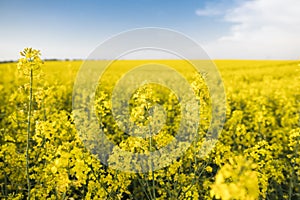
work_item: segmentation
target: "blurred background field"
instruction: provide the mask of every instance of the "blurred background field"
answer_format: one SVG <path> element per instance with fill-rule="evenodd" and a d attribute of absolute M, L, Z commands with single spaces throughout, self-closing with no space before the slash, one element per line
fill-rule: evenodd
<path fill-rule="evenodd" d="M 185 155 L 168 167 L 159 170 L 153 173 L 137 174 L 130 174 L 109 169 L 102 165 L 85 150 L 77 134 L 72 117 L 72 89 L 78 71 L 83 61 L 46 61 L 42 67 L 42 75 L 34 80 L 35 103 L 33 117 L 30 163 L 32 188 L 31 193 L 34 198 L 41 199 L 191 199 L 247 199 L 299 199 L 300 189 L 300 157 L 299 153 L 300 139 L 300 61 L 226 60 L 214 60 L 215 64 L 218 68 L 224 84 L 226 93 L 226 121 L 218 142 L 207 158 L 195 154 L 197 147 L 189 149 Z M 28 95 L 27 81 L 17 70 L 16 63 L 1 63 L 0 68 L 0 143 L 1 147 L 0 154 L 0 197 L 10 199 L 22 199 L 26 197 L 25 159 L 24 152 L 26 141 L 26 119 Z M 116 68 L 108 72 L 112 75 L 121 75 L 132 67 L 147 62 L 142 60 L 136 61 L 118 61 L 114 64 Z M 183 61 L 165 60 L 159 62 L 168 65 L 173 65 L 181 73 L 189 75 L 193 70 L 181 63 Z M 108 96 L 100 97 L 99 103 L 109 101 Z M 130 148 L 129 142 L 119 143 Z M 109 84 L 114 79 L 106 79 L 105 83 Z M 144 147 L 136 147 L 138 152 Z"/>

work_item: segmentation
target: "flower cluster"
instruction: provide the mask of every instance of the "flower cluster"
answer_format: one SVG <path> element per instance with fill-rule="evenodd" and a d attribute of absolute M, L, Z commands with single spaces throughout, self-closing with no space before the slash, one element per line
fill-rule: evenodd
<path fill-rule="evenodd" d="M 198 130 L 194 141 L 181 156 L 173 160 L 171 164 L 157 170 L 140 173 L 127 173 L 132 169 L 116 170 L 102 164 L 106 162 L 118 168 L 135 167 L 139 157 L 130 157 L 121 152 L 142 153 L 147 155 L 165 147 L 173 141 L 180 126 L 182 113 L 186 107 L 173 91 L 156 84 L 147 84 L 135 91 L 128 103 L 130 113 L 127 120 L 135 125 L 137 133 L 146 126 L 159 127 L 158 131 L 144 137 L 126 134 L 117 121 L 119 116 L 114 116 L 112 110 L 112 82 L 128 71 L 130 65 L 138 66 L 146 61 L 114 61 L 116 71 L 111 74 L 106 73 L 104 79 L 100 82 L 95 95 L 95 110 L 99 125 L 106 137 L 116 146 L 104 162 L 84 147 L 84 129 L 79 134 L 76 129 L 72 111 L 72 89 L 76 73 L 83 62 L 79 61 L 45 62 L 43 70 L 45 74 L 44 78 L 40 78 L 42 63 L 39 51 L 27 47 L 21 54 L 17 71 L 14 63 L 0 64 L 0 94 L 0 199 L 24 199 L 28 197 L 28 183 L 26 170 L 27 115 L 29 107 L 28 79 L 33 71 L 34 88 L 32 92 L 32 105 L 28 159 L 30 191 L 31 199 L 196 199 L 298 199 L 300 194 L 300 168 L 299 89 L 295 69 L 298 63 L 281 61 L 216 61 L 224 81 L 227 99 L 226 122 L 217 142 L 204 137 L 211 122 L 211 100 L 204 79 L 179 61 L 161 61 L 163 65 L 177 66 L 182 65 L 180 69 L 185 74 L 200 104 L 200 118 Z M 172 160 L 172 148 L 170 153 L 154 159 L 165 161 Z M 96 141 L 90 144 L 97 148 L 97 133 L 91 135 Z M 184 131 L 188 132 L 195 129 L 191 123 Z M 187 122 L 194 116 L 186 114 Z M 89 119 L 79 119 L 89 125 Z M 187 145 L 183 142 L 175 145 Z M 214 146 L 210 154 L 206 153 Z M 17 75 L 19 70 L 22 76 Z"/>

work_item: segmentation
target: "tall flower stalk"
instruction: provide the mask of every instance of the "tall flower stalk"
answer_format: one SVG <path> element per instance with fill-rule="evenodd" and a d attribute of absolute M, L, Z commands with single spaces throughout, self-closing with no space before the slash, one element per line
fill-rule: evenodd
<path fill-rule="evenodd" d="M 26 155 L 26 168 L 27 190 L 27 199 L 29 200 L 31 196 L 30 193 L 31 189 L 30 174 L 29 169 L 30 171 L 30 157 L 29 152 L 30 148 L 31 128 L 32 109 L 33 101 L 33 81 L 34 75 L 39 75 L 42 62 L 41 58 L 40 57 L 40 52 L 41 51 L 30 48 L 26 48 L 19 54 L 23 57 L 19 59 L 18 65 L 18 69 L 25 77 L 29 79 L 29 100 L 28 104 L 27 121 L 27 134 Z"/>

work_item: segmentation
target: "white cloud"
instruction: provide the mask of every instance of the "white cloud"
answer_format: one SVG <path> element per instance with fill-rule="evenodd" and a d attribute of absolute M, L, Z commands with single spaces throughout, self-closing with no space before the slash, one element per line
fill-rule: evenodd
<path fill-rule="evenodd" d="M 247 1 L 230 10 L 225 13 L 224 18 L 225 21 L 233 23 L 229 35 L 223 36 L 216 41 L 206 44 L 205 47 L 211 57 L 218 58 L 239 58 L 262 59 L 300 59 L 300 0 L 253 0 L 251 1 Z"/>

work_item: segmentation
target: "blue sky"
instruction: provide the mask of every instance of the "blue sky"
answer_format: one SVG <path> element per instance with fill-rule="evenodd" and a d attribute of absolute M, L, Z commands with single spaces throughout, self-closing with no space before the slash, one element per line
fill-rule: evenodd
<path fill-rule="evenodd" d="M 85 58 L 103 41 L 120 32 L 135 28 L 150 27 L 159 27 L 172 29 L 187 35 L 203 46 L 211 58 L 218 59 L 300 59 L 300 13 L 300 0 L 294 0 L 179 0 L 92 0 L 88 1 L 80 0 L 54 0 L 50 1 L 32 0 L 23 1 L 19 0 L 0 0 L 0 60 L 6 60 L 17 59 L 21 50 L 25 47 L 33 47 L 41 50 L 44 58 L 57 58 L 64 59 Z"/>

